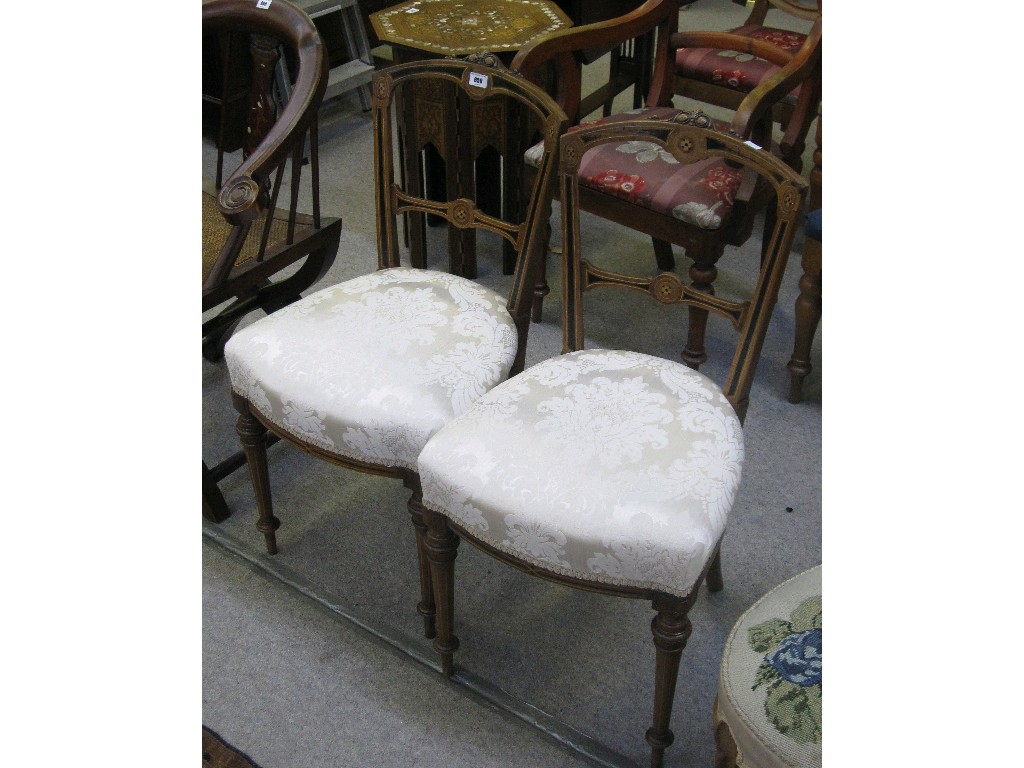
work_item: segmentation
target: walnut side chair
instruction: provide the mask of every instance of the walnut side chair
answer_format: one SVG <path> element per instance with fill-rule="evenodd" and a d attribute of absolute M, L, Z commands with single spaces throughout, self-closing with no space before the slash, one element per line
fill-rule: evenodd
<path fill-rule="evenodd" d="M 212 362 L 221 361 L 225 343 L 243 318 L 255 311 L 271 312 L 298 299 L 304 291 L 321 279 L 336 258 L 342 226 L 341 218 L 320 216 L 317 115 L 328 81 L 327 52 L 311 20 L 301 9 L 280 0 L 265 10 L 246 0 L 204 0 L 202 8 L 203 39 L 220 48 L 225 61 L 210 85 L 220 103 L 216 179 L 204 177 L 202 198 L 203 234 L 203 356 Z M 217 483 L 246 463 L 240 450 L 210 466 L 203 462 L 203 517 L 219 523 L 231 514 Z M 233 98 L 245 111 L 239 165 L 223 180 L 225 156 L 225 116 Z M 273 76 L 284 52 L 295 61 L 296 79 L 287 103 L 280 108 L 273 94 Z M 300 190 L 310 198 L 311 214 L 298 211 Z M 247 76 L 229 87 L 228 73 L 238 70 Z M 290 194 L 281 199 L 288 162 Z M 303 155 L 307 140 L 309 174 L 303 174 Z"/>
<path fill-rule="evenodd" d="M 652 766 L 659 766 L 673 737 L 669 724 L 681 653 L 692 630 L 687 615 L 705 579 L 712 591 L 723 587 L 718 557 L 728 516 L 737 493 L 744 450 L 742 425 L 761 348 L 804 205 L 807 185 L 793 170 L 767 152 L 711 130 L 664 121 L 639 121 L 587 126 L 561 137 L 560 170 L 564 248 L 563 313 L 565 354 L 540 363 L 495 388 L 430 438 L 418 459 L 437 612 L 436 650 L 446 675 L 454 669 L 454 560 L 460 538 L 512 566 L 556 583 L 617 596 L 650 600 L 656 613 L 652 626 L 655 657 L 653 724 L 647 732 Z M 611 142 L 650 141 L 679 162 L 741 167 L 770 189 L 778 211 L 751 296 L 732 302 L 677 283 L 681 301 L 727 318 L 739 333 L 736 350 L 722 389 L 703 374 L 680 363 L 632 351 L 584 349 L 581 304 L 590 271 L 579 253 L 579 169 L 588 152 Z M 624 275 L 618 286 L 637 287 Z M 495 621 L 508 619 L 497 611 Z"/>
<path fill-rule="evenodd" d="M 555 147 L 568 122 L 563 112 L 542 89 L 507 71 L 493 55 L 463 60 L 430 60 L 394 66 L 374 73 L 372 103 L 378 270 L 323 289 L 235 333 L 225 348 L 235 406 L 239 413 L 237 428 L 250 467 L 259 513 L 258 525 L 271 555 L 277 551 L 276 531 L 280 523 L 273 512 L 266 447 L 267 431 L 315 457 L 346 468 L 401 480 L 412 493 L 408 506 L 415 528 L 425 635 L 433 637 L 433 593 L 423 548 L 425 531 L 415 462 L 426 440 L 495 385 L 524 369 L 531 297 L 555 180 Z M 412 193 L 401 181 L 397 120 L 407 88 L 448 92 L 452 108 L 444 115 L 445 131 L 467 141 L 474 104 L 504 105 L 530 135 L 544 136 L 544 158 L 526 207 L 514 222 L 483 213 L 477 201 L 468 198 L 432 199 Z M 485 231 L 514 246 L 519 256 L 505 296 L 468 279 L 445 272 L 401 266 L 399 219 L 409 213 L 442 217 L 454 233 Z"/>

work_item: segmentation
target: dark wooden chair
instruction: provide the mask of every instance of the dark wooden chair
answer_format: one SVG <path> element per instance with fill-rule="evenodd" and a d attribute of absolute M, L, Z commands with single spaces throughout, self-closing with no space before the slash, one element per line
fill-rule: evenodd
<path fill-rule="evenodd" d="M 203 356 L 214 362 L 222 358 L 225 342 L 244 317 L 254 311 L 271 312 L 296 300 L 302 292 L 322 277 L 332 264 L 338 250 L 342 221 L 320 216 L 316 116 L 327 84 L 327 55 L 313 24 L 304 12 L 282 0 L 263 10 L 247 0 L 203 0 L 203 35 L 219 46 L 224 57 L 219 97 L 209 96 L 220 108 L 216 179 L 204 180 L 202 196 L 203 236 Z M 203 517 L 219 522 L 230 514 L 217 483 L 245 463 L 240 451 L 210 467 L 203 462 Z M 239 164 L 223 182 L 225 155 L 225 125 L 235 90 L 248 101 Z M 285 58 L 291 61 L 297 77 L 286 104 L 279 108 L 274 90 L 274 77 L 285 71 Z M 310 165 L 306 193 L 311 199 L 312 215 L 299 211 L 299 196 L 303 186 L 303 164 Z M 280 200 L 288 161 L 291 165 L 287 200 Z M 229 86 L 228 72 L 249 73 L 248 83 L 233 78 Z M 274 279 L 284 270 L 302 261 L 286 278 Z"/>
<path fill-rule="evenodd" d="M 203 33 L 244 33 L 250 37 L 249 50 L 233 50 L 234 56 L 252 56 L 247 125 L 243 134 L 242 161 L 222 184 L 224 147 L 218 146 L 217 179 L 203 182 L 203 313 L 216 309 L 203 323 L 203 353 L 210 360 L 221 358 L 225 341 L 244 316 L 258 309 L 268 313 L 293 301 L 325 273 L 336 257 L 341 229 L 341 219 L 320 216 L 317 113 L 327 85 L 328 61 L 315 26 L 304 12 L 286 1 L 274 3 L 265 10 L 246 0 L 205 0 L 203 4 Z M 282 55 L 295 61 L 297 76 L 286 105 L 279 109 L 274 86 L 277 73 L 284 71 Z M 311 202 L 311 215 L 299 211 L 299 197 L 305 183 Z M 286 280 L 271 280 L 283 270 L 304 259 L 302 266 Z M 288 199 L 280 199 L 290 160 Z M 308 180 L 303 180 L 303 166 L 308 163 Z"/>
<path fill-rule="evenodd" d="M 612 44 L 616 39 L 632 39 L 654 29 L 657 34 L 654 76 L 644 109 L 600 119 L 598 124 L 640 119 L 673 120 L 714 127 L 767 148 L 784 159 L 785 152 L 772 141 L 771 111 L 778 101 L 819 70 L 821 51 L 821 22 L 818 18 L 802 47 L 792 55 L 761 41 L 733 35 L 675 32 L 678 16 L 676 0 L 649 0 L 633 12 L 609 22 L 560 31 L 534 41 L 517 55 L 510 66 L 532 80 L 542 80 L 547 66 L 556 69 L 557 99 L 567 114 L 576 114 L 580 96 L 580 78 L 573 51 Z M 712 294 L 718 261 L 727 246 L 740 246 L 752 235 L 756 216 L 764 212 L 766 233 L 773 227 L 769 198 L 731 174 L 727 178 L 703 179 L 698 168 L 674 165 L 668 157 L 638 145 L 631 154 L 611 146 L 601 148 L 590 159 L 581 178 L 580 209 L 651 235 L 658 269 L 668 272 L 676 267 L 671 245 L 681 246 L 692 261 L 688 274 L 694 288 Z M 748 49 L 778 62 L 782 67 L 743 98 L 730 124 L 713 120 L 698 109 L 672 107 L 672 72 L 676 49 L 701 44 L 735 45 L 744 40 Z M 705 360 L 704 337 L 707 314 L 702 307 L 691 305 L 688 335 L 681 359 L 695 369 Z M 542 278 L 534 304 L 534 319 L 539 321 L 542 298 L 548 287 Z M 675 292 L 650 291 L 657 300 L 672 304 L 679 298 Z M 664 285 L 664 279 L 650 278 L 649 285 Z M 527 168 L 533 162 L 527 153 Z"/>
<path fill-rule="evenodd" d="M 810 177 L 811 185 L 807 218 L 804 230 L 805 236 L 802 258 L 802 274 L 794 310 L 795 322 L 794 351 L 787 366 L 791 377 L 789 400 L 792 404 L 803 401 L 803 384 L 812 369 L 810 361 L 811 346 L 822 315 L 822 130 L 821 116 L 819 111 L 816 133 L 816 145 Z"/>
<path fill-rule="evenodd" d="M 743 455 L 742 423 L 762 345 L 792 244 L 801 223 L 807 184 L 777 157 L 719 132 L 671 122 L 645 120 L 585 126 L 561 138 L 560 186 L 563 211 L 563 318 L 565 354 L 538 364 L 493 390 L 430 438 L 418 459 L 437 612 L 436 648 L 445 674 L 452 674 L 455 648 L 453 591 L 455 550 L 460 538 L 520 570 L 560 584 L 618 596 L 650 600 L 657 614 L 652 625 L 656 659 L 653 725 L 647 732 L 653 766 L 661 766 L 663 752 L 673 739 L 669 724 L 680 656 L 691 630 L 687 615 L 705 578 L 713 591 L 723 588 L 719 554 L 728 515 L 736 497 Z M 669 279 L 654 289 L 675 292 L 681 302 L 727 318 L 738 332 L 736 351 L 723 387 L 680 363 L 632 351 L 583 349 L 582 294 L 596 285 L 647 289 L 628 276 L 594 270 L 580 256 L 579 216 L 584 188 L 581 177 L 589 154 L 628 142 L 645 142 L 672 156 L 678 163 L 752 175 L 754 186 L 767 190 L 776 209 L 758 278 L 750 296 L 731 302 Z M 508 621 L 499 608 L 494 621 Z"/>
<path fill-rule="evenodd" d="M 690 100 L 735 110 L 750 91 L 778 71 L 780 59 L 763 58 L 755 51 L 748 51 L 742 43 L 734 49 L 726 38 L 723 44 L 716 42 L 715 32 L 708 32 L 706 47 L 696 38 L 675 52 L 674 93 Z M 769 25 L 770 19 L 785 15 L 804 21 L 808 31 L 822 13 L 822 0 L 755 0 L 748 17 L 741 26 L 729 30 L 729 34 L 768 43 L 792 57 L 807 40 L 807 32 L 797 32 Z M 816 115 L 821 96 L 822 81 L 820 67 L 806 81 L 778 100 L 772 108 L 773 121 L 782 127 L 783 133 L 780 143 L 783 158 L 799 171 L 810 123 Z M 741 6 L 746 0 L 732 0 Z"/>
<path fill-rule="evenodd" d="M 475 56 L 465 61 L 434 59 L 394 66 L 375 73 L 372 88 L 378 270 L 318 291 L 234 333 L 225 351 L 238 416 L 238 432 L 248 461 L 259 511 L 258 529 L 264 534 L 268 553 L 276 553 L 278 520 L 273 513 L 266 450 L 267 431 L 320 459 L 355 470 L 402 480 L 412 493 L 408 506 L 415 528 L 421 580 L 421 612 L 427 637 L 433 636 L 433 600 L 426 557 L 416 459 L 427 439 L 491 388 L 524 368 L 532 287 L 537 276 L 555 178 L 555 149 L 568 121 L 555 102 L 538 87 L 506 71 L 494 56 Z M 420 120 L 468 142 L 481 107 L 501 121 L 544 137 L 543 157 L 522 216 L 510 222 L 482 212 L 479 202 L 466 196 L 431 198 L 429 192 L 410 189 L 402 180 L 396 124 L 405 107 L 403 99 L 411 93 L 436 95 L 433 106 L 419 100 Z M 516 269 L 505 296 L 450 272 L 401 266 L 399 219 L 411 213 L 441 217 L 453 233 L 447 244 L 453 248 L 461 232 L 483 232 L 496 250 L 506 240 L 518 250 Z M 448 188 L 472 195 L 476 188 L 456 177 Z M 467 152 L 458 173 L 473 174 L 472 159 Z M 406 147 L 420 144 L 406 133 Z"/>

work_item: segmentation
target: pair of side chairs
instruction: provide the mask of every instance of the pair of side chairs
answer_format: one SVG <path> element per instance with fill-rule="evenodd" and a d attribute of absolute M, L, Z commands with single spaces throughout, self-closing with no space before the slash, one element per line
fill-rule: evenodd
<path fill-rule="evenodd" d="M 266 446 L 271 435 L 335 465 L 396 479 L 409 489 L 420 585 L 418 608 L 446 675 L 453 674 L 455 650 L 455 560 L 460 539 L 527 573 L 572 587 L 652 601 L 655 672 L 653 723 L 646 736 L 655 766 L 673 739 L 669 724 L 681 651 L 691 631 L 687 615 L 705 579 L 712 590 L 723 588 L 718 554 L 743 463 L 742 423 L 762 344 L 803 207 L 807 184 L 779 158 L 734 136 L 685 122 L 634 120 L 584 127 L 570 133 L 568 114 L 543 89 L 484 54 L 463 61 L 437 60 L 393 66 L 374 75 L 372 112 L 378 271 L 314 292 L 234 333 L 225 348 L 240 436 L 253 482 L 266 549 L 276 553 L 279 522 L 272 507 Z M 582 324 L 585 265 L 579 248 L 580 169 L 591 153 L 607 147 L 641 146 L 695 172 L 688 183 L 704 187 L 728 176 L 774 210 L 757 282 L 749 296 L 734 302 L 679 284 L 680 302 L 726 318 L 737 332 L 737 348 L 723 387 L 682 364 L 630 350 L 585 350 Z M 427 90 L 446 104 L 444 129 L 469 142 L 475 106 L 487 105 L 512 131 L 539 143 L 529 192 L 512 221 L 482 210 L 469 179 L 452 187 L 465 196 L 439 200 L 402 180 L 402 99 Z M 504 295 L 456 274 L 401 266 L 401 221 L 412 216 L 437 216 L 457 238 L 475 231 L 492 243 L 508 242 L 518 254 Z M 556 187 L 562 203 L 564 355 L 525 368 L 533 289 L 541 274 L 551 203 Z M 241 170 L 224 187 L 259 190 L 262 182 Z M 247 7 L 241 0 L 207 0 L 207 6 Z M 285 0 L 278 0 L 260 18 L 289 11 Z"/>

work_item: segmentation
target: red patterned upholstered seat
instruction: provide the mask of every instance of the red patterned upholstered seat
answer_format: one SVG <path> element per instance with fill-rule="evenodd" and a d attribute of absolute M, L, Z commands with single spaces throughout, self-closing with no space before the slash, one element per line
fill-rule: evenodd
<path fill-rule="evenodd" d="M 652 143 L 637 141 L 626 141 L 621 143 L 603 144 L 588 152 L 580 165 L 580 184 L 708 230 L 718 230 L 732 213 L 735 193 L 740 184 L 741 174 L 719 159 L 711 159 L 689 165 L 681 165 L 667 152 Z M 712 119 L 700 111 L 692 112 L 666 107 L 651 107 L 613 115 L 586 124 L 603 124 L 634 120 L 668 120 L 729 132 L 729 123 Z M 526 154 L 527 162 L 535 166 L 544 147 L 538 144 Z"/>

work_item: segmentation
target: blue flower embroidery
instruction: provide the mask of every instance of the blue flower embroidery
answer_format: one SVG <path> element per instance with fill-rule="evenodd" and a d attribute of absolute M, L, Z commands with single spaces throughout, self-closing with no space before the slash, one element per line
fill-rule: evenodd
<path fill-rule="evenodd" d="M 764 711 L 768 722 L 780 733 L 800 744 L 821 743 L 822 687 L 822 641 L 821 596 L 814 596 L 802 602 L 792 613 L 789 620 L 774 617 L 749 629 L 749 644 L 754 651 L 764 655 L 757 671 L 752 689 L 764 688 L 765 692 Z"/>
<path fill-rule="evenodd" d="M 784 639 L 778 649 L 764 658 L 776 670 L 782 679 L 801 686 L 821 685 L 822 679 L 822 630 L 818 628 L 790 635 Z"/>

